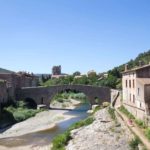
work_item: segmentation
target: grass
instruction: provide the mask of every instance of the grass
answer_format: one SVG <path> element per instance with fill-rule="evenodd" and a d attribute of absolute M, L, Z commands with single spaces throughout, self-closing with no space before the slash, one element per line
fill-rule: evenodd
<path fill-rule="evenodd" d="M 109 106 L 108 112 L 113 120 L 116 120 L 115 109 L 110 107 Z"/>
<path fill-rule="evenodd" d="M 127 117 L 134 120 L 136 118 L 123 106 L 122 105 L 119 109 L 120 111 L 124 113 Z"/>
<path fill-rule="evenodd" d="M 52 149 L 53 150 L 65 150 L 65 147 L 69 141 L 69 140 L 73 139 L 71 137 L 71 131 L 78 128 L 89 125 L 89 124 L 93 123 L 94 119 L 93 117 L 89 117 L 85 119 L 75 123 L 69 127 L 69 129 L 65 132 L 64 133 L 57 136 L 52 140 L 52 146 L 53 144 Z"/>
<path fill-rule="evenodd" d="M 150 127 L 149 127 L 145 129 L 145 135 L 148 139 L 149 141 L 150 139 Z"/>
<path fill-rule="evenodd" d="M 146 127 L 148 126 L 144 123 L 145 122 L 139 119 L 135 119 L 135 123 L 140 127 L 144 129 L 148 128 Z"/>
<path fill-rule="evenodd" d="M 94 114 L 101 109 L 102 109 L 102 106 L 96 106 L 94 110 L 93 111 L 92 116 Z"/>
<path fill-rule="evenodd" d="M 139 149 L 138 146 L 141 142 L 139 138 L 137 137 L 136 137 L 129 142 L 129 147 L 130 145 L 131 150 L 138 150 Z"/>
<path fill-rule="evenodd" d="M 121 106 L 119 109 L 120 111 L 124 113 L 127 117 L 133 120 L 140 128 L 144 129 L 144 133 L 147 139 L 150 140 L 150 127 L 147 126 L 144 121 L 143 121 L 139 119 L 137 119 L 129 112 L 128 111 L 124 106 Z M 135 142 L 136 144 L 137 140 L 138 139 L 134 139 L 131 144 L 133 143 L 133 146 Z"/>
<path fill-rule="evenodd" d="M 71 136 L 70 131 L 66 131 L 65 133 L 61 134 L 54 138 L 52 142 L 53 146 L 51 150 L 65 150 L 65 144 L 66 146 L 68 142 L 71 138 Z"/>

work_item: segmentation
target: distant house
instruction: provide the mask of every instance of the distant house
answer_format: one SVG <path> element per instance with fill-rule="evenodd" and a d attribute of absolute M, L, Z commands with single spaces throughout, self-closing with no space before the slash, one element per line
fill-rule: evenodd
<path fill-rule="evenodd" d="M 128 110 L 128 111 L 132 113 L 135 117 L 143 120 L 147 118 L 147 116 L 150 116 L 150 64 L 146 65 L 142 65 L 142 63 L 140 63 L 138 67 L 135 68 L 130 70 L 128 69 L 128 65 L 125 65 L 125 70 L 122 75 L 123 75 L 122 81 L 123 85 L 123 104 Z"/>

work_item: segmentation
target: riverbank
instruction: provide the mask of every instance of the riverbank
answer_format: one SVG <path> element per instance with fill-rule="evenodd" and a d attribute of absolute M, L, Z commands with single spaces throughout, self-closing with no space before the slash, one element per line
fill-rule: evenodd
<path fill-rule="evenodd" d="M 71 139 L 66 147 L 66 150 L 109 150 L 109 149 L 114 150 L 130 150 L 129 143 L 130 140 L 134 137 L 133 135 L 123 122 L 120 119 L 118 124 L 113 120 L 112 119 L 108 113 L 108 108 L 107 108 L 97 111 L 94 116 L 95 120 L 92 124 L 78 129 L 73 130 L 71 133 L 72 141 Z"/>
<path fill-rule="evenodd" d="M 27 143 L 27 146 L 25 141 L 22 141 L 22 137 L 20 136 L 26 135 L 24 136 L 28 137 L 28 134 L 44 131 L 46 132 L 46 130 L 55 130 L 57 129 L 57 125 L 59 122 L 67 120 L 72 118 L 75 116 L 66 115 L 65 113 L 68 111 L 48 110 L 50 111 L 45 111 L 38 114 L 34 117 L 22 122 L 17 124 L 13 126 L 9 129 L 4 132 L 5 133 L 0 134 L 0 150 L 21 150 L 19 149 L 26 150 L 47 150 L 49 149 L 49 145 L 40 145 L 42 146 Z M 3 142 L 3 139 L 7 139 L 7 142 Z M 15 141 L 12 140 L 16 139 L 15 140 Z M 25 146 L 24 144 L 25 142 Z M 4 143 L 4 147 L 3 145 Z"/>
<path fill-rule="evenodd" d="M 49 144 L 47 145 L 42 145 L 44 144 L 39 145 L 27 143 L 24 140 L 24 136 L 28 138 L 28 133 L 30 137 L 30 134 L 35 133 L 46 132 L 48 131 L 48 134 L 52 129 L 52 132 L 57 130 L 57 124 L 74 118 L 77 116 L 69 113 L 73 111 L 68 111 L 71 109 L 73 109 L 77 106 L 75 105 L 79 105 L 79 101 L 73 100 L 72 99 L 71 104 L 67 109 L 70 109 L 68 110 L 50 110 L 41 112 L 37 114 L 35 115 L 37 116 L 28 119 L 22 122 L 16 124 L 11 127 L 2 133 L 0 135 L 0 149 L 3 150 L 10 150 L 8 149 L 15 150 L 21 150 L 19 149 L 26 150 L 44 150 L 49 149 Z"/>
<path fill-rule="evenodd" d="M 77 106 L 81 104 L 81 101 L 80 100 L 72 99 L 67 100 L 69 99 L 67 99 L 62 102 L 57 101 L 53 101 L 50 106 L 51 108 L 55 108 L 66 109 L 71 109 L 71 110 L 75 108 Z"/>

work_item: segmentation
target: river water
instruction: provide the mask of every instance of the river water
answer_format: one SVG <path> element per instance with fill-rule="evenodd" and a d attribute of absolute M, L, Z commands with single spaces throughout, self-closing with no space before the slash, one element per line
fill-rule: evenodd
<path fill-rule="evenodd" d="M 39 132 L 33 133 L 28 134 L 16 137 L 13 137 L 0 139 L 0 146 L 4 146 L 8 148 L 9 149 L 22 146 L 31 145 L 34 147 L 38 147 L 37 146 L 41 147 L 47 145 L 49 145 L 54 137 L 59 134 L 62 133 L 72 124 L 87 117 L 88 116 L 87 111 L 90 107 L 88 104 L 83 104 L 72 110 L 70 111 L 66 110 L 65 113 L 67 115 L 75 116 L 73 118 L 63 121 L 59 122 L 55 128 Z M 55 110 L 51 110 L 49 111 L 54 111 L 58 112 Z M 61 110 L 58 110 L 60 112 Z M 64 114 L 64 110 L 62 110 L 63 111 Z"/>

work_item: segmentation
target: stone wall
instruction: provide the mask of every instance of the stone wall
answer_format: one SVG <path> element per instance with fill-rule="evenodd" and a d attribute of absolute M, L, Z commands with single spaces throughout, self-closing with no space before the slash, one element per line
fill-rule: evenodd
<path fill-rule="evenodd" d="M 7 97 L 14 100 L 16 99 L 16 90 L 22 87 L 30 87 L 37 86 L 38 80 L 39 79 L 35 76 L 31 74 L 23 73 L 1 73 L 0 75 L 0 79 L 4 80 L 5 82 L 6 80 L 6 85 L 8 94 Z"/>
<path fill-rule="evenodd" d="M 122 104 L 122 91 L 121 90 L 111 89 L 111 105 L 116 108 L 120 107 Z"/>
<path fill-rule="evenodd" d="M 7 90 L 6 81 L 0 80 L 0 103 L 6 103 L 8 99 L 8 95 Z"/>
<path fill-rule="evenodd" d="M 34 100 L 37 104 L 41 104 L 42 103 L 48 106 L 49 107 L 51 101 L 54 96 L 58 93 L 68 90 L 75 90 L 75 91 L 84 93 L 87 97 L 91 105 L 96 104 L 97 104 L 97 98 L 98 100 L 98 104 L 102 104 L 102 102 L 110 102 L 110 89 L 106 87 L 87 86 L 85 86 L 87 85 L 63 85 L 59 86 L 43 87 L 27 88 L 23 88 L 17 92 L 17 98 L 18 100 L 23 99 L 30 98 Z"/>

